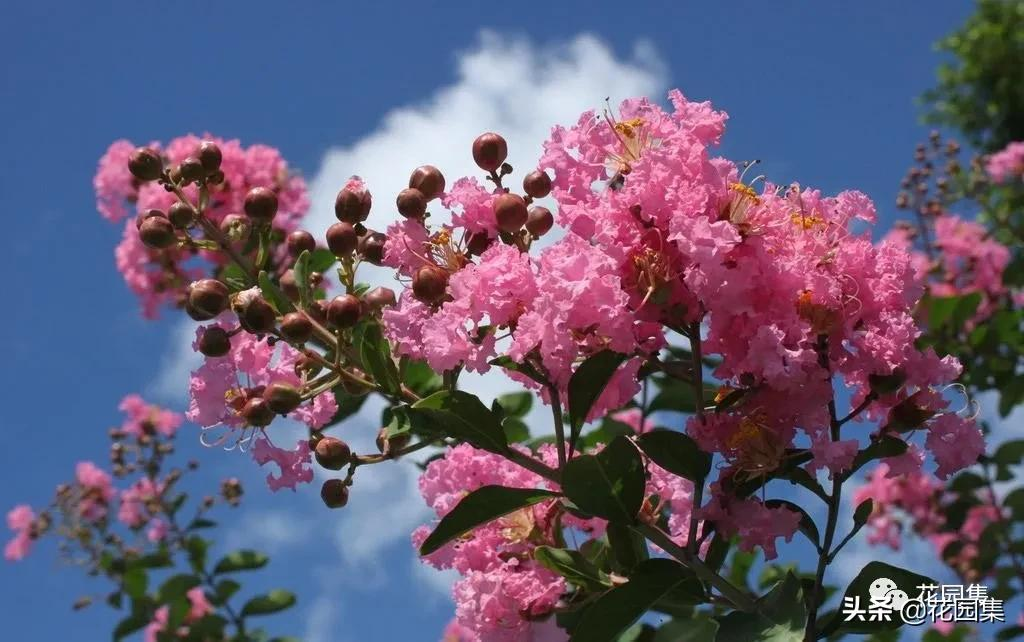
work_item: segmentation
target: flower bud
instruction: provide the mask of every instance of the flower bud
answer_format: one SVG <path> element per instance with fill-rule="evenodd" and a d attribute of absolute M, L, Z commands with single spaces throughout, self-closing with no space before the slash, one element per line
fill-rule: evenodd
<path fill-rule="evenodd" d="M 396 304 L 396 296 L 393 290 L 389 288 L 379 286 L 368 291 L 364 296 L 364 301 L 370 306 L 375 309 L 392 306 Z"/>
<path fill-rule="evenodd" d="M 477 137 L 474 141 L 472 147 L 472 153 L 474 161 L 484 171 L 492 172 L 498 169 L 506 159 L 508 151 L 505 139 L 497 133 L 487 132 Z"/>
<path fill-rule="evenodd" d="M 172 225 L 176 228 L 182 230 L 189 228 L 194 222 L 195 212 L 190 204 L 178 201 L 169 207 L 167 216 Z"/>
<path fill-rule="evenodd" d="M 396 200 L 397 209 L 403 217 L 417 219 L 422 219 L 426 212 L 427 204 L 427 200 L 422 192 L 414 188 L 406 188 L 399 193 Z"/>
<path fill-rule="evenodd" d="M 244 328 L 251 333 L 260 334 L 272 331 L 276 320 L 276 314 L 273 308 L 262 296 L 258 288 L 253 288 L 236 294 L 235 303 L 236 311 Z"/>
<path fill-rule="evenodd" d="M 359 243 L 359 239 L 354 227 L 350 224 L 345 222 L 339 222 L 330 226 L 326 233 L 326 239 L 328 247 L 335 256 L 342 257 L 348 256 L 355 250 Z"/>
<path fill-rule="evenodd" d="M 135 149 L 129 157 L 128 168 L 131 174 L 140 181 L 146 182 L 158 179 L 162 175 L 163 169 L 163 160 L 159 153 L 151 148 L 144 147 L 140 147 Z"/>
<path fill-rule="evenodd" d="M 230 336 L 226 330 L 219 326 L 212 326 L 205 329 L 199 339 L 198 343 L 199 351 L 204 355 L 208 357 L 221 357 L 227 354 L 231 348 Z"/>
<path fill-rule="evenodd" d="M 182 178 L 185 183 L 192 183 L 200 180 L 205 177 L 206 171 L 198 158 L 194 157 L 188 157 L 181 161 L 179 168 Z"/>
<path fill-rule="evenodd" d="M 286 269 L 281 275 L 279 279 L 279 286 L 281 290 L 288 299 L 292 301 L 297 301 L 299 298 L 299 289 L 295 279 L 294 269 Z"/>
<path fill-rule="evenodd" d="M 265 388 L 262 397 L 272 411 L 278 414 L 285 415 L 296 409 L 300 404 L 302 400 L 300 392 L 297 388 L 289 384 L 282 382 L 273 382 Z"/>
<path fill-rule="evenodd" d="M 321 489 L 321 497 L 325 505 L 329 508 L 339 508 L 343 507 L 347 504 L 349 495 L 348 487 L 343 480 L 337 479 L 329 479 L 324 482 Z"/>
<path fill-rule="evenodd" d="M 295 361 L 293 368 L 294 373 L 300 378 L 304 376 L 312 377 L 319 373 L 322 369 L 321 362 L 305 354 L 301 354 Z"/>
<path fill-rule="evenodd" d="M 541 206 L 534 206 L 529 209 L 527 222 L 526 223 L 526 228 L 534 238 L 538 238 L 549 232 L 553 225 L 553 216 L 549 209 Z"/>
<path fill-rule="evenodd" d="M 368 190 L 360 188 L 355 189 L 346 187 L 338 192 L 335 202 L 335 213 L 338 220 L 354 225 L 365 220 L 369 215 L 372 204 L 372 196 Z"/>
<path fill-rule="evenodd" d="M 526 203 L 520 195 L 505 193 L 496 198 L 493 205 L 495 217 L 499 228 L 503 231 L 513 233 L 519 230 L 528 220 L 528 212 Z"/>
<path fill-rule="evenodd" d="M 935 416 L 936 412 L 926 407 L 917 404 L 920 391 L 903 400 L 890 410 L 888 421 L 884 428 L 891 431 L 904 432 L 921 427 L 927 421 Z"/>
<path fill-rule="evenodd" d="M 160 209 L 151 208 L 137 214 L 135 221 L 136 229 L 139 230 L 144 221 L 150 218 L 156 217 L 165 218 L 166 216 Z"/>
<path fill-rule="evenodd" d="M 429 265 L 419 268 L 413 277 L 412 284 L 413 294 L 420 300 L 426 303 L 431 304 L 438 302 L 444 298 L 448 282 L 448 272 L 438 266 Z"/>
<path fill-rule="evenodd" d="M 215 279 L 204 279 L 191 283 L 188 290 L 188 303 L 190 312 L 195 320 L 207 320 L 216 317 L 228 307 L 229 301 L 229 292 L 226 285 Z"/>
<path fill-rule="evenodd" d="M 544 198 L 551 192 L 552 182 L 547 173 L 542 170 L 536 170 L 526 175 L 523 180 L 523 186 L 524 192 L 533 198 Z"/>
<path fill-rule="evenodd" d="M 407 433 L 398 433 L 388 438 L 388 427 L 382 427 L 379 431 L 376 440 L 376 444 L 381 454 L 387 457 L 392 457 L 408 445 L 410 440 L 410 435 Z"/>
<path fill-rule="evenodd" d="M 246 240 L 249 236 L 251 229 L 251 225 L 248 218 L 240 214 L 228 214 L 221 222 L 219 227 L 221 231 L 230 242 L 240 242 Z"/>
<path fill-rule="evenodd" d="M 361 257 L 366 261 L 374 265 L 382 265 L 384 260 L 386 237 L 383 233 L 367 230 L 367 233 L 358 240 L 358 250 Z"/>
<path fill-rule="evenodd" d="M 163 249 L 171 246 L 176 243 L 177 237 L 174 228 L 168 219 L 162 215 L 157 216 L 155 215 L 144 218 L 139 226 L 139 236 L 143 243 L 148 247 L 154 249 Z"/>
<path fill-rule="evenodd" d="M 277 212 L 278 206 L 278 198 L 276 194 L 273 190 L 263 187 L 257 187 L 250 190 L 247 194 L 244 201 L 244 210 L 247 216 L 255 221 L 268 223 L 273 219 Z"/>
<path fill-rule="evenodd" d="M 362 315 L 362 303 L 359 298 L 350 294 L 336 296 L 329 304 L 327 308 L 327 319 L 329 323 L 339 328 L 349 328 L 355 326 L 358 322 Z"/>
<path fill-rule="evenodd" d="M 444 192 L 445 184 L 445 179 L 441 172 L 436 167 L 429 165 L 425 165 L 415 169 L 410 177 L 409 183 L 408 187 L 417 189 L 421 192 L 428 202 L 439 196 Z"/>
<path fill-rule="evenodd" d="M 246 402 L 240 413 L 241 415 L 249 425 L 260 427 L 267 426 L 273 421 L 275 414 L 266 401 L 261 397 L 253 397 Z"/>
<path fill-rule="evenodd" d="M 281 325 L 281 332 L 284 337 L 290 341 L 296 343 L 304 343 L 309 340 L 312 335 L 313 329 L 313 325 L 303 312 L 293 312 L 284 316 Z"/>
<path fill-rule="evenodd" d="M 484 231 L 480 231 L 469 236 L 466 249 L 469 254 L 473 256 L 479 256 L 490 247 L 494 239 L 493 239 Z"/>
<path fill-rule="evenodd" d="M 344 442 L 333 437 L 325 436 L 318 441 L 315 447 L 315 457 L 318 463 L 324 468 L 331 470 L 339 470 L 349 463 L 352 454 L 349 446 Z"/>
<path fill-rule="evenodd" d="M 219 170 L 222 160 L 222 153 L 218 145 L 212 141 L 202 141 L 198 147 L 196 155 L 205 171 L 207 175 L 213 174 Z"/>
<path fill-rule="evenodd" d="M 290 233 L 287 238 L 287 247 L 291 256 L 298 257 L 304 251 L 313 252 L 316 248 L 316 242 L 314 238 L 308 231 L 302 230 L 297 230 Z"/>

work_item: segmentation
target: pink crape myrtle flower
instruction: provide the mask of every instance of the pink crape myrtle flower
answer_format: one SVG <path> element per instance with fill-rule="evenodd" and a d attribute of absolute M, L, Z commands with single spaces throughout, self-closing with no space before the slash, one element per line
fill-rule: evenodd
<path fill-rule="evenodd" d="M 1004 183 L 1012 179 L 1020 178 L 1024 173 L 1024 141 L 1015 141 L 1010 143 L 1002 150 L 991 155 L 986 159 L 985 168 L 992 180 L 997 183 Z"/>
<path fill-rule="evenodd" d="M 184 619 L 185 624 L 176 631 L 170 633 L 175 637 L 185 638 L 189 631 L 187 625 L 196 621 L 208 614 L 213 612 L 213 608 L 201 588 L 197 587 L 187 591 L 186 596 L 189 602 L 189 610 Z M 144 642 L 157 642 L 160 633 L 166 633 L 170 613 L 167 605 L 161 607 L 155 612 L 153 620 L 147 625 L 144 631 Z"/>
<path fill-rule="evenodd" d="M 81 491 L 78 507 L 79 514 L 84 519 L 90 521 L 98 521 L 107 515 L 109 505 L 115 493 L 110 475 L 89 461 L 78 462 L 75 471 L 76 481 Z"/>
<path fill-rule="evenodd" d="M 798 513 L 783 507 L 769 507 L 755 499 L 731 500 L 723 504 L 721 496 L 715 496 L 701 511 L 702 518 L 712 520 L 726 536 L 738 535 L 740 548 L 748 552 L 759 546 L 763 549 L 766 561 L 777 558 L 776 540 L 781 537 L 787 542 L 791 541 L 799 527 L 800 517 Z"/>
<path fill-rule="evenodd" d="M 147 404 L 139 395 L 133 394 L 123 398 L 118 409 L 125 413 L 126 418 L 121 428 L 126 434 L 137 437 L 155 431 L 167 437 L 173 437 L 183 420 L 183 415 L 152 404 Z"/>
<path fill-rule="evenodd" d="M 276 447 L 263 435 L 256 437 L 252 450 L 254 460 L 262 466 L 271 462 L 275 463 L 280 470 L 280 474 L 276 476 L 272 473 L 268 473 L 266 480 L 270 489 L 275 492 L 283 488 L 288 488 L 294 491 L 299 483 L 310 483 L 313 478 L 313 472 L 311 466 L 311 451 L 307 440 L 298 440 L 295 450 L 288 450 Z"/>
<path fill-rule="evenodd" d="M 29 505 L 17 505 L 7 513 L 6 519 L 8 528 L 15 533 L 14 537 L 5 544 L 4 556 L 7 561 L 17 561 L 23 559 L 30 551 L 33 539 L 32 530 L 36 515 Z"/>

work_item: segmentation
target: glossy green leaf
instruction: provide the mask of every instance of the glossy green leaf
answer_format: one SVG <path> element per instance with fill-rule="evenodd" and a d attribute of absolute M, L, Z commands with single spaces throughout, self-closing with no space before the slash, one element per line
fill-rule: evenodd
<path fill-rule="evenodd" d="M 511 488 L 488 484 L 464 496 L 457 505 L 443 517 L 433 531 L 424 541 L 420 548 L 420 555 L 429 555 L 445 544 L 463 535 L 476 527 L 515 511 L 560 496 L 550 491 L 528 488 Z"/>
<path fill-rule="evenodd" d="M 638 437 L 637 444 L 660 467 L 674 474 L 699 483 L 703 481 L 710 472 L 712 460 L 711 455 L 701 450 L 694 440 L 684 433 L 660 429 L 645 433 Z"/>
<path fill-rule="evenodd" d="M 622 354 L 606 350 L 593 355 L 584 361 L 571 376 L 568 386 L 568 412 L 570 424 L 569 442 L 571 447 L 575 446 L 577 439 L 591 409 L 616 371 L 627 357 Z"/>
<path fill-rule="evenodd" d="M 579 551 L 571 549 L 563 549 L 546 546 L 539 546 L 534 551 L 534 559 L 543 566 L 560 575 L 574 585 L 593 591 L 599 591 L 612 586 L 608 575 L 598 568 Z"/>
<path fill-rule="evenodd" d="M 267 615 L 288 609 L 296 603 L 296 598 L 294 594 L 288 591 L 280 589 L 275 589 L 266 594 L 255 597 L 251 599 L 243 605 L 241 612 L 241 616 Z"/>
<path fill-rule="evenodd" d="M 629 523 L 634 520 L 642 505 L 646 480 L 643 461 L 635 444 L 626 437 L 619 436 L 596 455 L 583 455 L 570 460 L 563 469 L 562 480 L 563 491 L 574 504 L 586 513 L 617 522 Z"/>
<path fill-rule="evenodd" d="M 262 553 L 251 550 L 238 550 L 229 554 L 218 561 L 214 568 L 214 573 L 218 574 L 259 569 L 266 565 L 270 559 Z"/>
<path fill-rule="evenodd" d="M 687 599 L 694 604 L 702 602 L 705 598 L 702 583 L 687 569 L 675 561 L 662 558 L 656 558 L 639 563 L 627 582 L 608 591 L 594 602 L 584 613 L 578 625 L 570 638 L 571 642 L 612 642 L 660 601 L 670 598 L 674 601 L 683 601 Z"/>
<path fill-rule="evenodd" d="M 439 429 L 445 434 L 465 441 L 479 448 L 497 453 L 507 452 L 508 442 L 504 431 L 493 412 L 489 409 L 475 396 L 463 391 L 449 391 L 443 390 L 417 402 L 409 408 L 409 412 L 428 418 Z"/>
<path fill-rule="evenodd" d="M 360 358 L 364 367 L 371 375 L 373 379 L 382 389 L 390 394 L 397 394 L 400 390 L 400 381 L 397 367 L 391 355 L 389 344 L 383 335 L 380 325 L 374 322 L 365 325 L 359 339 Z"/>

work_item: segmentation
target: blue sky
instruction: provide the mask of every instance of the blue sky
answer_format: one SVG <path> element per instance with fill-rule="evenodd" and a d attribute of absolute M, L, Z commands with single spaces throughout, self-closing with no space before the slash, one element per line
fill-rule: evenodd
<path fill-rule="evenodd" d="M 856 187 L 875 198 L 885 220 L 891 220 L 895 190 L 915 146 L 925 136 L 913 98 L 931 84 L 938 59 L 930 45 L 969 15 L 971 3 L 615 3 L 547 1 L 486 6 L 467 3 L 238 3 L 179 3 L 159 10 L 139 3 L 9 3 L 0 13 L 0 146 L 7 158 L 0 173 L 0 207 L 5 223 L 0 268 L 4 281 L 6 357 L 0 374 L 7 448 L 0 450 L 0 509 L 24 501 L 40 506 L 80 458 L 106 461 L 105 428 L 117 421 L 116 403 L 126 392 L 141 391 L 182 404 L 181 321 L 172 315 L 157 323 L 144 322 L 114 267 L 112 251 L 121 233 L 96 215 L 91 185 L 96 160 L 114 138 L 143 141 L 202 131 L 275 145 L 312 181 L 316 229 L 331 216 L 326 201 L 347 174 L 360 172 L 380 194 L 390 194 L 409 168 L 428 161 L 466 171 L 471 135 L 493 127 L 508 134 L 514 160 L 529 164 L 546 127 L 610 96 L 679 87 L 690 97 L 711 100 L 731 115 L 722 151 L 735 159 L 760 158 L 777 182 L 796 180 L 830 191 Z M 273 628 L 321 642 L 436 638 L 451 608 L 426 574 L 417 570 L 405 536 L 369 536 L 364 524 L 417 522 L 411 471 L 393 471 L 365 484 L 364 499 L 350 511 L 322 511 L 314 485 L 292 494 L 270 495 L 250 461 L 202 448 L 186 435 L 180 449 L 202 461 L 204 479 L 237 473 L 249 482 L 247 500 L 230 541 L 274 549 L 265 582 L 297 590 L 301 606 Z M 76 639 L 104 640 L 113 617 L 101 608 L 73 615 L 65 606 L 91 586 L 72 570 L 59 568 L 46 548 L 23 564 L 0 566 L 0 590 L 8 638 L 47 641 L 76 630 Z"/>

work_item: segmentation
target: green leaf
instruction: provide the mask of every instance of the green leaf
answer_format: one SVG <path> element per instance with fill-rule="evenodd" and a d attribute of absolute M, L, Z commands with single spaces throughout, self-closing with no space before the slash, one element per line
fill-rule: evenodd
<path fill-rule="evenodd" d="M 260 271 L 258 277 L 258 284 L 261 292 L 279 314 L 283 314 L 292 309 L 290 303 L 283 297 L 281 292 L 271 281 L 266 271 Z"/>
<path fill-rule="evenodd" d="M 224 604 L 235 594 L 240 590 L 241 586 L 239 582 L 229 579 L 225 579 L 218 582 L 215 587 L 214 598 L 217 604 Z"/>
<path fill-rule="evenodd" d="M 584 361 L 571 376 L 568 386 L 568 411 L 570 422 L 570 449 L 574 448 L 581 430 L 593 405 L 597 400 L 618 368 L 627 357 L 622 354 L 606 350 L 593 355 Z"/>
<path fill-rule="evenodd" d="M 112 635 L 114 642 L 117 642 L 145 627 L 150 622 L 151 617 L 143 613 L 132 613 L 118 622 L 113 631 Z"/>
<path fill-rule="evenodd" d="M 500 395 L 497 399 L 498 404 L 503 408 L 507 416 L 520 418 L 526 415 L 532 407 L 533 401 L 533 394 L 527 391 Z"/>
<path fill-rule="evenodd" d="M 463 391 L 449 391 L 443 390 L 413 404 L 409 409 L 410 413 L 419 414 L 433 421 L 445 434 L 465 441 L 479 448 L 497 453 L 502 453 L 508 451 L 508 443 L 503 429 L 494 414 L 475 396 Z"/>
<path fill-rule="evenodd" d="M 228 573 L 233 572 L 259 569 L 266 565 L 270 559 L 267 556 L 259 552 L 251 550 L 238 550 L 229 554 L 223 558 L 215 565 L 214 574 Z"/>
<path fill-rule="evenodd" d="M 200 578 L 194 575 L 186 574 L 177 574 L 164 581 L 159 588 L 156 595 L 156 601 L 161 604 L 166 604 L 185 596 L 186 592 L 194 588 L 200 584 Z"/>
<path fill-rule="evenodd" d="M 855 510 L 853 518 L 855 525 L 855 532 L 865 525 L 873 510 L 873 500 L 868 499 L 860 503 L 859 503 Z"/>
<path fill-rule="evenodd" d="M 866 609 L 870 604 L 870 585 L 880 578 L 887 578 L 895 582 L 896 586 L 912 598 L 920 594 L 919 585 L 934 585 L 935 581 L 930 578 L 878 561 L 867 563 L 847 588 L 840 604 L 845 604 L 848 599 L 852 601 L 859 600 L 862 608 Z M 822 637 L 837 633 L 869 633 L 900 628 L 903 623 L 898 613 L 888 621 L 882 620 L 869 621 L 866 616 L 864 621 L 857 620 L 844 621 L 846 616 L 836 613 L 825 621 L 818 624 Z"/>
<path fill-rule="evenodd" d="M 448 542 L 461 536 L 476 527 L 515 511 L 559 496 L 560 494 L 545 490 L 525 488 L 510 488 L 488 484 L 466 495 L 448 514 L 443 517 L 438 525 L 422 544 L 420 550 L 420 555 L 429 555 Z"/>
<path fill-rule="evenodd" d="M 528 362 L 519 363 L 506 356 L 502 356 L 489 361 L 489 364 L 522 374 L 532 380 L 543 385 L 546 383 L 544 376 L 532 365 Z"/>
<path fill-rule="evenodd" d="M 884 436 L 880 440 L 874 441 L 868 446 L 857 454 L 852 463 L 850 470 L 844 473 L 844 479 L 848 478 L 854 474 L 867 463 L 876 459 L 898 456 L 906 452 L 908 447 L 907 443 L 903 440 L 897 437 L 889 436 Z"/>
<path fill-rule="evenodd" d="M 570 460 L 563 469 L 562 484 L 563 492 L 579 508 L 587 513 L 613 521 L 631 523 L 639 511 L 643 502 L 646 477 L 642 459 L 636 445 L 625 436 L 616 437 L 607 447 L 595 455 L 583 455 Z"/>
<path fill-rule="evenodd" d="M 738 640 L 754 642 L 803 642 L 807 615 L 800 581 L 791 572 L 767 594 L 758 600 L 758 611 L 753 613 L 734 611 L 719 620 L 719 628 L 716 639 L 720 642 L 732 642 Z"/>
<path fill-rule="evenodd" d="M 389 344 L 383 336 L 380 325 L 374 322 L 366 324 L 361 334 L 359 343 L 360 357 L 363 365 L 372 376 L 378 385 L 390 394 L 397 394 L 400 390 L 400 382 L 397 367 L 391 355 Z"/>
<path fill-rule="evenodd" d="M 275 589 L 264 595 L 257 596 L 251 599 L 243 605 L 241 612 L 241 616 L 265 615 L 274 613 L 285 610 L 293 606 L 296 602 L 296 598 L 294 594 L 288 591 L 280 589 Z"/>
<path fill-rule="evenodd" d="M 145 569 L 139 566 L 133 566 L 125 571 L 122 581 L 125 593 L 131 597 L 137 599 L 144 597 L 146 593 L 148 584 L 148 577 Z"/>
<path fill-rule="evenodd" d="M 692 383 L 674 378 L 654 378 L 655 383 L 659 386 L 659 392 L 648 406 L 648 412 L 654 412 L 664 410 L 687 413 L 692 413 L 696 412 L 697 401 Z M 703 383 L 705 400 L 713 399 L 717 389 L 709 383 Z"/>
<path fill-rule="evenodd" d="M 233 262 L 224 267 L 220 273 L 220 278 L 228 287 L 231 292 L 237 292 L 248 288 L 248 278 L 243 268 Z"/>
<path fill-rule="evenodd" d="M 650 557 L 645 538 L 627 525 L 614 522 L 610 522 L 607 526 L 607 535 L 612 568 L 618 572 L 627 574 L 632 572 L 635 567 Z"/>
<path fill-rule="evenodd" d="M 202 571 L 205 567 L 209 542 L 198 536 L 192 536 L 186 542 L 186 548 L 188 552 L 189 560 L 191 566 L 197 573 Z"/>
<path fill-rule="evenodd" d="M 698 483 L 702 482 L 710 472 L 712 460 L 711 455 L 701 450 L 694 440 L 684 433 L 659 429 L 641 435 L 637 440 L 639 447 L 660 467 L 674 474 Z"/>
<path fill-rule="evenodd" d="M 502 424 L 508 443 L 520 443 L 530 440 L 530 435 L 529 428 L 522 420 L 513 417 L 505 420 Z"/>
<path fill-rule="evenodd" d="M 324 275 L 335 263 L 337 259 L 333 253 L 328 249 L 324 248 L 320 248 L 314 250 L 310 255 L 308 265 L 309 273 L 316 272 Z"/>
<path fill-rule="evenodd" d="M 358 412 L 368 397 L 368 394 L 364 394 L 354 395 L 344 390 L 344 386 L 338 386 L 332 390 L 338 409 L 329 422 L 329 426 L 338 423 Z"/>
<path fill-rule="evenodd" d="M 703 585 L 690 571 L 675 561 L 656 557 L 643 562 L 638 565 L 627 583 L 610 590 L 595 601 L 584 613 L 580 622 L 570 638 L 570 642 L 612 642 L 657 603 L 662 600 L 700 602 L 704 600 Z"/>
<path fill-rule="evenodd" d="M 684 619 L 676 618 L 662 625 L 658 630 L 652 642 L 714 642 L 718 629 L 718 623 L 710 618 L 702 617 L 695 617 L 691 619 Z"/>
<path fill-rule="evenodd" d="M 992 458 L 995 463 L 1006 466 L 1018 465 L 1024 462 L 1024 440 L 1014 440 L 1006 442 L 999 446 L 993 455 Z"/>
<path fill-rule="evenodd" d="M 312 271 L 310 268 L 311 258 L 311 254 L 308 250 L 304 250 L 297 258 L 294 265 L 293 270 L 294 279 L 299 292 L 300 308 L 307 309 L 311 301 L 310 280 L 310 275 Z"/>
<path fill-rule="evenodd" d="M 1013 521 L 1024 521 L 1024 488 L 1017 488 L 1012 491 L 1004 498 L 1003 503 L 1004 507 L 1010 509 L 1011 514 Z"/>
<path fill-rule="evenodd" d="M 546 546 L 539 546 L 534 551 L 534 559 L 543 566 L 562 576 L 571 583 L 579 587 L 594 591 L 600 591 L 611 586 L 609 577 L 586 558 L 581 552 L 571 549 L 563 549 Z"/>

